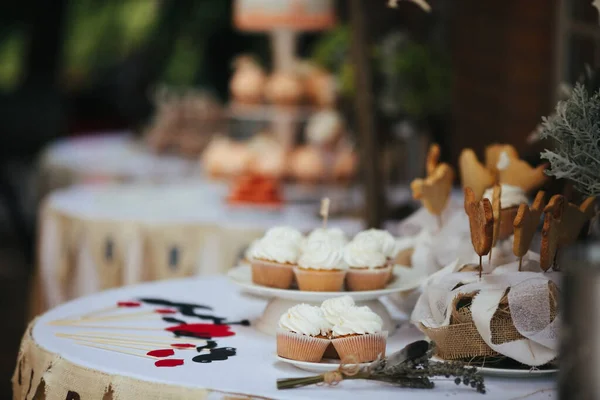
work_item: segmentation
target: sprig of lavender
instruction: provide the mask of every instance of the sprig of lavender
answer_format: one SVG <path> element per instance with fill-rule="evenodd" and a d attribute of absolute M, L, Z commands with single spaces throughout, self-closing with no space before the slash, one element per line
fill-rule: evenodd
<path fill-rule="evenodd" d="M 419 341 L 410 344 L 403 349 L 387 357 L 377 360 L 366 367 L 360 368 L 356 374 L 345 374 L 343 365 L 337 372 L 338 380 L 357 379 L 362 379 L 387 383 L 406 388 L 432 389 L 435 385 L 431 379 L 442 377 L 449 379 L 454 378 L 454 382 L 458 385 L 462 383 L 473 388 L 478 392 L 484 394 L 486 391 L 483 378 L 474 367 L 469 367 L 460 362 L 430 362 L 434 347 L 423 341 Z M 277 380 L 277 389 L 288 389 L 326 382 L 328 381 L 327 374 L 302 378 L 281 379 Z"/>

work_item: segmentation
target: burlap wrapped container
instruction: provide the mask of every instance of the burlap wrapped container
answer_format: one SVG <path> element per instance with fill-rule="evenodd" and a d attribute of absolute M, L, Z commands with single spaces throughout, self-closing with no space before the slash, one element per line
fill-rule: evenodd
<path fill-rule="evenodd" d="M 477 357 L 504 357 L 504 356 L 490 348 L 481 337 L 472 318 L 470 307 L 471 300 L 478 292 L 459 295 L 453 300 L 452 312 L 449 325 L 437 328 L 429 328 L 420 323 L 420 328 L 436 345 L 436 356 L 446 360 L 471 360 Z M 492 344 L 501 344 L 525 338 L 517 330 L 512 320 L 508 300 L 508 289 L 491 321 Z M 550 307 L 552 321 L 558 315 L 558 289 L 554 283 L 549 282 L 549 296 L 548 300 Z"/>

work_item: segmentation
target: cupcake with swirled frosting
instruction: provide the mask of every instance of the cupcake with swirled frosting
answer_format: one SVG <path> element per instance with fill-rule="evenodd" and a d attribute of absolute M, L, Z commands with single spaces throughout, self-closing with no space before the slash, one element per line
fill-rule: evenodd
<path fill-rule="evenodd" d="M 253 283 L 265 286 L 286 289 L 291 288 L 294 278 L 294 268 L 297 264 L 300 253 L 300 245 L 302 241 L 302 236 L 298 237 L 292 230 L 287 231 L 283 230 L 269 233 L 262 238 L 252 246 L 249 254 L 251 266 Z"/>
<path fill-rule="evenodd" d="M 344 249 L 344 260 L 349 267 L 346 277 L 346 286 L 349 291 L 357 291 L 376 290 L 384 288 L 390 279 L 392 272 L 392 267 L 385 254 L 381 252 L 381 245 L 374 237 L 365 235 L 360 237 L 355 237 L 352 242 L 346 245 Z"/>
<path fill-rule="evenodd" d="M 373 361 L 379 357 L 385 356 L 387 332 L 383 331 L 383 320 L 367 306 L 362 307 L 350 306 L 341 311 L 337 317 L 336 323 L 332 326 L 331 331 L 332 343 L 342 360 L 347 357 L 352 356 L 356 357 L 358 362 L 368 362 Z"/>
<path fill-rule="evenodd" d="M 279 318 L 279 327 L 277 333 L 277 354 L 281 357 L 296 360 L 310 362 L 320 362 L 326 349 L 330 344 L 329 338 L 332 326 L 325 318 L 321 308 L 304 304 L 300 304 L 291 308 Z"/>
<path fill-rule="evenodd" d="M 284 226 L 279 226 L 268 229 L 264 235 L 264 237 L 273 238 L 277 238 L 285 241 L 289 241 L 293 244 L 297 246 L 301 246 L 304 236 L 301 232 L 296 229 L 290 227 Z"/>
<path fill-rule="evenodd" d="M 395 257 L 398 250 L 396 240 L 390 233 L 385 230 L 375 229 L 370 229 L 361 232 L 356 235 L 353 240 L 364 241 L 364 245 L 370 245 L 375 250 L 383 254 L 390 263 Z"/>
<path fill-rule="evenodd" d="M 345 246 L 348 242 L 348 239 L 345 233 L 339 228 L 317 228 L 308 234 L 306 238 L 307 243 L 311 241 L 330 240 L 341 247 Z"/>
<path fill-rule="evenodd" d="M 299 289 L 305 291 L 333 292 L 342 291 L 347 267 L 344 261 L 343 254 L 343 249 L 333 240 L 324 238 L 320 240 L 307 241 L 303 249 L 303 251 L 298 261 L 298 265 L 294 270 Z"/>

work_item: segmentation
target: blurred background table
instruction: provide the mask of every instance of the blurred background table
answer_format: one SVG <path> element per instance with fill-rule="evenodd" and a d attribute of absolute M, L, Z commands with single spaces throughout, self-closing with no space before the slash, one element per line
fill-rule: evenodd
<path fill-rule="evenodd" d="M 84 135 L 60 139 L 50 143 L 43 151 L 39 159 L 38 196 L 41 198 L 53 190 L 80 183 L 99 182 L 124 182 L 128 181 L 159 182 L 168 182 L 200 175 L 200 165 L 197 160 L 189 159 L 176 155 L 161 155 L 151 151 L 140 141 L 127 132 L 108 132 L 91 135 Z"/>
<path fill-rule="evenodd" d="M 227 185 L 194 181 L 175 184 L 84 185 L 54 192 L 45 201 L 40 214 L 41 227 L 39 245 L 39 260 L 34 282 L 36 289 L 31 293 L 38 298 L 32 300 L 32 314 L 36 314 L 70 299 L 101 290 L 139 282 L 196 275 L 220 274 L 232 267 L 252 240 L 259 238 L 266 229 L 278 225 L 289 225 L 303 231 L 309 231 L 321 225 L 317 204 L 311 202 L 304 204 L 285 203 L 280 209 L 274 210 L 228 206 L 226 202 Z M 362 229 L 362 222 L 355 217 L 336 218 L 332 216 L 328 226 L 338 226 L 351 235 Z"/>

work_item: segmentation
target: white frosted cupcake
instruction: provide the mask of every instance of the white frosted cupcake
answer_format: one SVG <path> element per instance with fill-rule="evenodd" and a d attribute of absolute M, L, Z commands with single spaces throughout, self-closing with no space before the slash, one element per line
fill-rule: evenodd
<path fill-rule="evenodd" d="M 343 254 L 343 249 L 334 241 L 329 239 L 308 241 L 298 261 L 298 265 L 294 270 L 299 289 L 305 291 L 310 291 L 333 292 L 342 290 L 347 267 L 344 261 Z"/>
<path fill-rule="evenodd" d="M 342 322 L 341 315 L 348 309 L 355 306 L 355 302 L 349 295 L 329 299 L 324 301 L 321 306 L 324 316 L 332 326 Z M 339 359 L 339 355 L 332 343 L 330 344 L 326 350 L 323 358 L 335 359 Z"/>
<path fill-rule="evenodd" d="M 311 306 L 306 304 L 300 304 L 291 308 L 279 318 L 279 328 L 277 332 L 277 354 L 281 357 L 296 360 L 310 362 L 319 362 L 323 357 L 324 352 L 330 344 L 329 337 L 332 325 L 325 319 L 322 310 L 318 307 Z"/>
<path fill-rule="evenodd" d="M 385 255 L 380 252 L 372 237 L 357 237 L 351 242 L 344 247 L 344 260 L 349 268 L 346 277 L 346 285 L 348 290 L 353 291 L 377 290 L 385 287 L 390 279 L 392 268 Z"/>
<path fill-rule="evenodd" d="M 346 295 L 340 297 L 332 298 L 324 301 L 321 306 L 321 309 L 325 318 L 326 318 L 329 323 L 333 325 L 341 323 L 341 315 L 351 308 L 355 306 L 354 300 L 350 296 Z"/>
<path fill-rule="evenodd" d="M 284 226 L 279 226 L 268 229 L 263 237 L 268 238 L 272 238 L 279 239 L 283 241 L 289 241 L 290 243 L 299 247 L 301 246 L 304 240 L 304 236 L 301 232 L 296 229 L 290 227 Z"/>
<path fill-rule="evenodd" d="M 359 232 L 352 241 L 364 241 L 364 245 L 370 245 L 375 250 L 383 254 L 389 262 L 393 262 L 397 252 L 397 245 L 396 240 L 390 233 L 385 230 L 375 229 L 371 229 Z"/>
<path fill-rule="evenodd" d="M 265 236 L 261 239 L 253 246 L 249 255 L 251 264 L 252 274 L 252 280 L 255 284 L 271 287 L 286 289 L 291 287 L 294 277 L 294 268 L 298 260 L 300 249 L 293 241 L 274 236 L 270 237 Z"/>
<path fill-rule="evenodd" d="M 342 230 L 338 228 L 317 228 L 308 235 L 306 239 L 307 242 L 318 240 L 330 240 L 334 243 L 342 247 L 348 243 L 348 238 Z"/>
<path fill-rule="evenodd" d="M 246 249 L 243 256 L 242 261 L 244 263 L 250 264 L 251 256 L 253 249 L 259 241 L 259 239 L 256 239 L 251 242 Z"/>
<path fill-rule="evenodd" d="M 331 329 L 331 333 L 332 343 L 336 350 L 342 360 L 348 356 L 352 356 L 356 357 L 358 362 L 369 362 L 385 355 L 387 332 L 383 331 L 383 320 L 367 306 L 360 307 L 352 306 L 343 308 L 336 318 L 338 320 Z"/>

